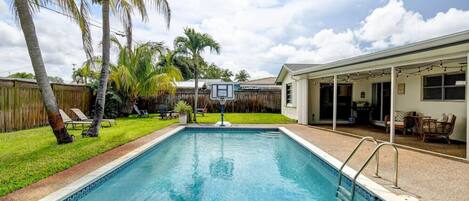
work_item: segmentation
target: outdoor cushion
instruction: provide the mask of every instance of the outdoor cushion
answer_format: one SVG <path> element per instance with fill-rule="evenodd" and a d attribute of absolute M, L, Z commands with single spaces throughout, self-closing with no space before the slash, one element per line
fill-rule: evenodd
<path fill-rule="evenodd" d="M 396 111 L 395 113 L 395 117 L 394 117 L 396 122 L 403 122 L 405 117 L 408 116 L 408 112 L 400 111 Z"/>
<path fill-rule="evenodd" d="M 447 121 L 443 121 L 443 122 L 452 123 L 452 121 L 455 116 L 452 114 L 448 114 L 447 117 Z"/>
<path fill-rule="evenodd" d="M 443 113 L 441 118 L 437 120 L 440 122 L 447 122 L 449 118 L 448 119 L 448 115 L 447 115 L 444 113 Z"/>
<path fill-rule="evenodd" d="M 401 122 L 395 121 L 395 126 L 404 126 L 404 122 Z M 387 124 L 390 125 L 390 121 L 388 121 Z"/>

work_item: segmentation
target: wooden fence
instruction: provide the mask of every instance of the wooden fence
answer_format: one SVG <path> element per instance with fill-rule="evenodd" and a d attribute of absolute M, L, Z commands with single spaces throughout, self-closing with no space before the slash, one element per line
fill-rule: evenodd
<path fill-rule="evenodd" d="M 16 79 L 2 79 L 0 81 L 0 132 L 6 132 L 31 128 L 42 126 L 48 124 L 47 115 L 45 111 L 39 88 L 35 82 Z M 52 84 L 52 85 L 59 107 L 65 111 L 70 115 L 70 108 L 79 108 L 86 114 L 90 114 L 90 106 L 92 97 L 91 90 L 87 87 L 82 85 Z"/>
<path fill-rule="evenodd" d="M 227 101 L 225 108 L 226 112 L 238 112 L 242 113 L 257 112 L 281 113 L 281 89 L 263 89 L 261 90 L 239 90 L 235 92 L 235 101 Z M 150 112 L 158 112 L 159 106 L 162 105 L 166 105 L 171 108 L 180 100 L 183 100 L 192 105 L 194 100 L 194 91 L 187 89 L 178 89 L 175 95 L 168 95 L 139 100 L 138 104 L 142 109 L 146 109 Z M 209 100 L 210 90 L 199 90 L 199 107 L 206 107 L 209 112 L 219 112 L 219 103 L 216 101 Z"/>

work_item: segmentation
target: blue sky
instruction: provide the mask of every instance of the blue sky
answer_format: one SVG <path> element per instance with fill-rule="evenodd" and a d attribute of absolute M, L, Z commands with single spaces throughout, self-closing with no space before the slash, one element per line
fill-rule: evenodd
<path fill-rule="evenodd" d="M 164 27 L 164 22 L 159 14 L 154 11 L 150 12 L 150 21 L 142 23 L 135 16 L 134 40 L 142 42 L 151 41 L 163 41 L 171 48 L 174 37 L 182 34 L 183 27 L 193 27 L 202 32 L 210 33 L 221 45 L 222 51 L 220 55 L 205 54 L 206 60 L 236 72 L 244 68 L 255 78 L 276 75 L 284 62 L 297 63 L 323 63 L 359 55 L 469 29 L 469 2 L 465 0 L 258 0 L 168 0 L 172 10 L 172 23 L 169 30 Z M 64 17 L 43 9 L 35 18 L 36 27 L 47 68 L 49 74 L 60 76 L 69 81 L 73 64 L 81 65 L 85 57 L 82 50 L 80 34 L 77 27 Z M 4 39 L 0 41 L 0 77 L 19 71 L 32 72 L 23 37 L 9 10 L 10 1 L 0 0 L 0 37 Z M 96 47 L 96 54 L 100 53 L 98 44 L 101 34 L 99 29 L 92 28 L 93 36 Z M 113 18 L 111 23 L 114 30 L 122 30 L 118 18 Z M 94 7 L 93 17 L 95 21 L 100 21 L 99 7 Z"/>

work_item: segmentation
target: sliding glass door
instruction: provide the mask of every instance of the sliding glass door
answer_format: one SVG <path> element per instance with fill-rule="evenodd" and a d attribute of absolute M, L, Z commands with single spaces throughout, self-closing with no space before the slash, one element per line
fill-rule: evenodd
<path fill-rule="evenodd" d="M 373 83 L 372 86 L 372 108 L 373 106 L 372 115 L 372 120 L 379 121 L 384 121 L 384 117 L 390 113 L 390 101 L 391 87 L 391 83 L 389 82 L 382 82 L 380 83 Z"/>
<path fill-rule="evenodd" d="M 352 84 L 338 84 L 337 101 L 337 120 L 347 120 L 351 116 L 352 96 Z M 320 120 L 331 120 L 333 117 L 333 84 L 320 84 Z"/>

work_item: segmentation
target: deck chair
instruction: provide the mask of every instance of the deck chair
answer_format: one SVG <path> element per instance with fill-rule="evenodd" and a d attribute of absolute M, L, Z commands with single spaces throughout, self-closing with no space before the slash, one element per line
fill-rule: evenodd
<path fill-rule="evenodd" d="M 134 110 L 137 112 L 137 117 L 142 117 L 140 118 L 149 117 L 149 114 L 147 110 L 140 110 L 137 105 L 133 105 Z"/>
<path fill-rule="evenodd" d="M 80 109 L 76 108 L 72 108 L 71 111 L 82 121 L 91 121 L 94 119 L 89 119 Z M 107 122 L 109 125 L 109 127 L 112 127 L 112 124 L 116 125 L 116 121 L 113 119 L 102 119 L 103 122 Z"/>
<path fill-rule="evenodd" d="M 82 125 L 82 129 L 84 129 L 85 125 L 91 125 L 92 122 L 90 121 L 75 121 L 70 118 L 62 109 L 59 109 L 60 114 L 65 124 L 66 128 L 68 128 L 68 125 L 72 125 L 72 128 L 75 129 L 76 127 L 76 125 Z"/>

